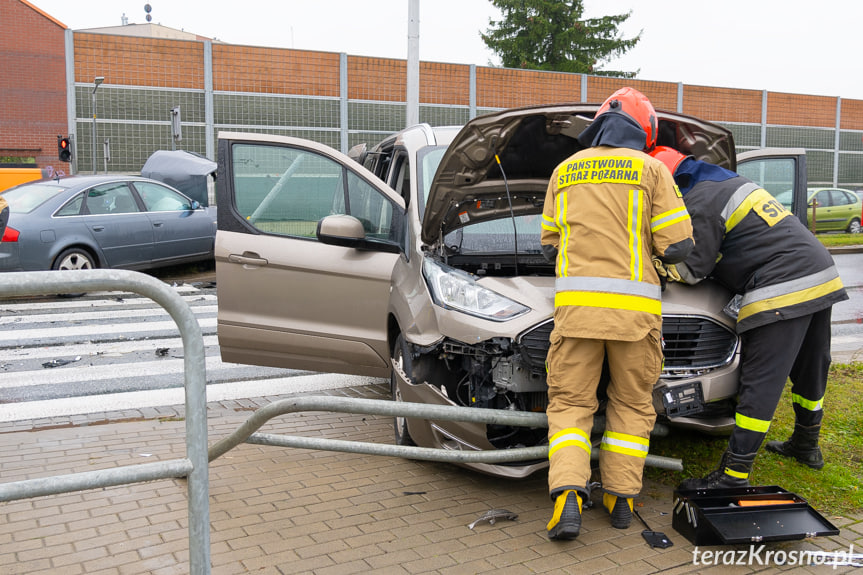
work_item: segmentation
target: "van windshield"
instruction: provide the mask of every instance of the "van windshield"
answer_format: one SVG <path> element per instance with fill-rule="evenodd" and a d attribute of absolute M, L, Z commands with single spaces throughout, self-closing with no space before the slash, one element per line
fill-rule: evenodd
<path fill-rule="evenodd" d="M 490 221 L 481 222 L 460 228 L 446 235 L 444 241 L 449 250 L 463 254 L 498 254 L 513 253 L 517 250 L 518 254 L 541 254 L 540 234 L 541 214 L 531 214 L 513 217 L 508 217 Z"/>
<path fill-rule="evenodd" d="M 417 169 L 418 185 L 417 189 L 421 192 L 419 200 L 419 216 L 422 221 L 426 204 L 435 175 L 446 150 L 448 146 L 429 146 L 419 150 L 417 154 Z"/>
<path fill-rule="evenodd" d="M 510 254 L 515 252 L 517 246 L 518 254 L 541 254 L 540 234 L 541 214 L 530 214 L 515 217 L 515 225 L 512 218 L 506 217 L 497 220 L 480 222 L 460 228 L 446 235 L 444 240 L 446 247 L 454 253 L 467 254 Z M 418 188 L 421 192 L 419 211 L 419 215 L 422 220 L 433 180 L 447 147 L 443 146 L 430 146 L 420 150 L 417 155 Z"/>

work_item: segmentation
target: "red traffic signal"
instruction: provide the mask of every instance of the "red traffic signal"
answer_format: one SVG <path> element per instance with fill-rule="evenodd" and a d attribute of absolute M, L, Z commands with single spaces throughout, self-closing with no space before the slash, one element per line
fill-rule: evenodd
<path fill-rule="evenodd" d="M 58 136 L 58 156 L 60 161 L 66 162 L 70 162 L 72 158 L 72 152 L 70 138 Z"/>

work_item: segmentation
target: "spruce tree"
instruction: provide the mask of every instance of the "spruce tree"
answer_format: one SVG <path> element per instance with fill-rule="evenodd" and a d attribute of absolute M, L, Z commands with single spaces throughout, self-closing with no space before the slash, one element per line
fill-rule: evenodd
<path fill-rule="evenodd" d="M 627 52 L 640 40 L 641 32 L 633 38 L 625 39 L 617 28 L 631 16 L 631 11 L 623 14 L 583 19 L 584 10 L 582 0 L 491 0 L 492 4 L 502 11 L 502 20 L 489 20 L 490 27 L 482 37 L 486 45 L 501 57 L 503 67 L 556 71 L 631 78 L 637 76 L 638 70 L 631 72 L 600 69 L 604 63 Z"/>

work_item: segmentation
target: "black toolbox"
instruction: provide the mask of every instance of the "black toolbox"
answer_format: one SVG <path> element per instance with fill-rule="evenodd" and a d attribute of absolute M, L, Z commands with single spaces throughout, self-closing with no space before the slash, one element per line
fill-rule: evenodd
<path fill-rule="evenodd" d="M 694 545 L 720 545 L 795 540 L 818 536 L 839 535 L 839 530 L 815 510 L 802 498 L 777 486 L 752 486 L 735 488 L 683 490 L 674 490 L 672 527 Z"/>

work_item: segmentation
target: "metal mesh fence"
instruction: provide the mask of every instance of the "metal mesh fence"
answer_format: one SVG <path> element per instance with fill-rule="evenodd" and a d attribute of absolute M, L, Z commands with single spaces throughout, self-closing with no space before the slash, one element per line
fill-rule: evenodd
<path fill-rule="evenodd" d="M 211 156 L 219 131 L 229 130 L 288 135 L 313 140 L 344 150 L 362 142 L 371 146 L 406 125 L 407 66 L 406 61 L 307 51 L 149 39 L 129 39 L 106 35 L 75 33 L 75 141 L 75 170 L 81 172 L 105 171 L 103 140 L 110 140 L 109 172 L 138 173 L 153 151 L 175 147 Z M 434 126 L 461 125 L 474 116 L 514 107 L 560 102 L 600 102 L 615 90 L 628 84 L 644 92 L 659 109 L 678 111 L 721 124 L 732 131 L 739 152 L 764 147 L 801 147 L 807 150 L 810 184 L 863 188 L 863 102 L 823 97 L 601 77 L 585 75 L 420 62 L 419 120 Z M 134 74 L 122 64 L 137 60 L 141 46 L 156 57 Z M 182 141 L 172 141 L 170 110 L 181 107 Z M 104 75 L 105 83 L 96 90 L 96 154 L 93 158 L 93 76 Z"/>
<path fill-rule="evenodd" d="M 828 150 L 832 150 L 834 146 L 835 136 L 835 129 L 831 128 L 809 128 L 789 126 L 768 126 L 766 133 L 766 144 L 770 147 L 801 147 L 809 149 Z"/>
<path fill-rule="evenodd" d="M 716 122 L 718 123 L 731 131 L 733 135 L 735 144 L 738 152 L 754 149 L 761 147 L 761 140 L 762 128 L 760 125 L 742 124 L 731 124 L 723 122 Z"/>
<path fill-rule="evenodd" d="M 338 129 L 340 124 L 339 117 L 339 100 L 329 98 L 306 98 L 291 96 L 275 96 L 256 94 L 230 94 L 217 94 L 214 98 L 215 125 L 219 127 L 250 126 L 269 127 L 279 129 L 288 126 Z"/>
<path fill-rule="evenodd" d="M 838 163 L 838 180 L 841 186 L 853 189 L 863 189 L 863 154 L 859 153 L 840 153 Z"/>
<path fill-rule="evenodd" d="M 428 123 L 433 126 L 459 126 L 465 124 L 470 118 L 470 110 L 468 106 L 461 107 L 453 106 L 431 105 L 421 105 L 419 114 L 420 122 Z"/>
<path fill-rule="evenodd" d="M 204 154 L 206 150 L 204 92 L 200 91 L 143 87 L 99 86 L 94 93 L 93 84 L 78 84 L 75 91 L 76 115 L 76 149 L 75 160 L 78 172 L 93 172 L 93 105 L 95 100 L 95 136 L 96 150 L 95 165 L 98 172 L 105 172 L 104 140 L 109 139 L 109 159 L 107 172 L 138 173 L 152 152 L 161 149 L 172 149 L 171 119 L 170 112 L 173 107 L 180 107 L 182 122 L 182 140 L 176 144 L 178 148 Z"/>
<path fill-rule="evenodd" d="M 807 149 L 806 159 L 807 163 L 807 178 L 810 185 L 814 187 L 832 185 L 833 175 L 834 153 L 831 151 L 824 151 Z"/>

